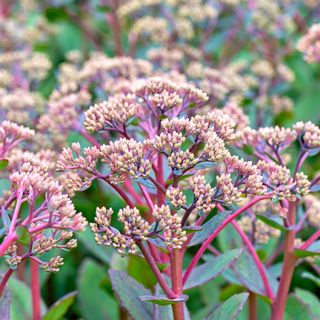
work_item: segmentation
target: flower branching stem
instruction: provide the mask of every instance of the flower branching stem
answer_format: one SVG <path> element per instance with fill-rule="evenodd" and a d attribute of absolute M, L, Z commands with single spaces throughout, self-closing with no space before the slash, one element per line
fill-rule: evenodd
<path fill-rule="evenodd" d="M 9 268 L 6 272 L 1 280 L 0 285 L 0 300 L 2 296 L 5 288 L 7 284 L 7 283 L 11 276 L 14 271 L 13 269 Z"/>
<path fill-rule="evenodd" d="M 234 212 L 234 213 L 227 217 L 215 231 L 205 240 L 192 260 L 190 264 L 186 270 L 183 277 L 183 284 L 185 284 L 192 271 L 199 261 L 203 254 L 206 250 L 207 248 L 220 232 L 222 230 L 237 217 L 255 204 L 261 201 L 262 200 L 270 198 L 270 194 L 266 194 L 268 195 L 260 196 L 256 197 L 248 203 Z"/>
<path fill-rule="evenodd" d="M 33 320 L 41 320 L 41 294 L 40 289 L 39 270 L 39 266 L 38 261 L 34 260 L 35 259 L 30 259 L 30 263 L 31 283 L 32 303 L 33 316 Z"/>
<path fill-rule="evenodd" d="M 289 291 L 291 282 L 293 275 L 297 259 L 294 254 L 294 248 L 295 232 L 294 228 L 290 228 L 286 233 L 285 237 L 284 250 L 284 256 L 282 270 L 280 278 L 280 281 L 276 297 L 272 306 L 272 311 L 271 320 L 282 320 L 284 315 L 285 307 Z M 289 202 L 288 215 L 288 227 L 294 226 L 296 221 L 296 216 L 297 202 Z"/>
<path fill-rule="evenodd" d="M 171 270 L 172 288 L 174 292 L 178 297 L 182 295 L 183 291 L 182 276 L 182 258 L 183 260 L 182 253 L 178 249 L 174 249 L 171 253 L 170 255 L 171 265 Z M 172 307 L 174 318 L 176 320 L 183 320 L 184 318 L 184 303 L 182 302 L 178 302 L 180 303 L 173 304 Z"/>

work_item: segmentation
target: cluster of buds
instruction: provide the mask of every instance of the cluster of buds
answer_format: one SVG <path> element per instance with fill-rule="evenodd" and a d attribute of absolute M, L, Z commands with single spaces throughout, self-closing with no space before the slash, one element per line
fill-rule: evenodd
<path fill-rule="evenodd" d="M 45 161 L 42 161 L 25 162 L 21 164 L 19 170 L 12 172 L 9 177 L 11 184 L 11 189 L 6 193 L 1 207 L 2 215 L 7 215 L 8 219 L 8 223 L 4 221 L 7 234 L 4 241 L 1 246 L 7 245 L 7 238 L 11 246 L 6 250 L 7 260 L 11 267 L 15 267 L 23 260 L 31 257 L 37 260 L 41 267 L 45 270 L 54 272 L 58 270 L 62 262 L 60 257 L 56 257 L 47 262 L 42 261 L 38 257 L 55 248 L 62 249 L 73 249 L 76 245 L 76 240 L 72 239 L 74 232 L 81 231 L 85 229 L 87 223 L 85 218 L 81 214 L 76 212 L 70 198 L 62 192 L 62 187 L 59 183 L 49 172 Z M 22 254 L 17 255 L 16 244 L 20 242 L 27 246 Z M 29 207 L 29 214 L 24 218 L 21 213 L 23 203 L 27 203 Z M 41 203 L 37 200 L 42 198 Z"/>
<path fill-rule="evenodd" d="M 320 224 L 320 200 L 316 197 L 313 195 L 307 195 L 304 199 L 305 204 L 306 208 L 306 213 L 307 221 L 313 226 L 317 228 L 319 228 Z"/>
<path fill-rule="evenodd" d="M 123 225 L 122 231 L 112 227 L 111 222 L 113 211 L 111 208 L 107 210 L 105 207 L 97 208 L 96 212 L 95 223 L 91 223 L 90 226 L 92 231 L 95 235 L 96 242 L 100 245 L 112 246 L 122 255 L 129 253 L 134 254 L 138 253 L 139 242 L 149 240 L 155 237 L 163 239 L 168 248 L 176 249 L 181 247 L 186 240 L 186 232 L 181 229 L 181 219 L 176 213 L 172 213 L 169 207 L 164 205 L 160 207 L 155 206 L 153 213 L 152 213 L 156 224 L 154 228 L 142 217 L 138 209 L 127 207 L 119 210 L 118 215 L 118 219 Z"/>
<path fill-rule="evenodd" d="M 298 50 L 302 52 L 304 54 L 304 58 L 308 63 L 312 63 L 319 62 L 320 60 L 320 41 L 319 43 L 320 35 L 320 24 L 315 24 L 311 26 L 306 35 L 303 36 L 299 41 L 297 45 Z"/>
<path fill-rule="evenodd" d="M 20 126 L 15 123 L 8 121 L 3 121 L 0 125 L 0 158 L 3 159 L 8 152 L 18 146 L 22 141 L 30 139 L 34 134 L 34 131 L 26 127 Z"/>

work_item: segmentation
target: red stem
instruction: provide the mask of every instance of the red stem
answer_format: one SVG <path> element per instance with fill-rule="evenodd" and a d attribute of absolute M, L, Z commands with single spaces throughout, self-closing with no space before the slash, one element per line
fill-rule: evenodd
<path fill-rule="evenodd" d="M 255 263 L 260 275 L 265 288 L 266 293 L 268 297 L 272 300 L 273 300 L 273 293 L 269 283 L 265 269 L 265 268 L 258 255 L 257 254 L 255 249 L 253 245 L 245 233 L 239 226 L 236 221 L 232 221 L 231 223 L 234 228 L 240 236 L 245 245 L 247 246 L 248 250 L 252 257 Z M 218 203 L 217 207 L 220 211 L 224 211 L 224 208 L 219 204 Z"/>
<path fill-rule="evenodd" d="M 171 289 L 166 282 L 153 258 L 149 252 L 145 247 L 142 242 L 137 242 L 137 244 L 145 258 L 152 270 L 160 286 L 166 294 L 168 298 L 172 299 L 176 299 L 178 297 Z"/>
<path fill-rule="evenodd" d="M 14 270 L 12 269 L 8 269 L 4 275 L 1 281 L 0 286 L 0 300 L 2 296 L 7 283 L 12 274 Z"/>
<path fill-rule="evenodd" d="M 250 291 L 248 303 L 249 311 L 249 320 L 257 320 L 257 299 L 255 294 L 251 292 Z"/>
<path fill-rule="evenodd" d="M 132 208 L 136 207 L 134 205 L 130 199 L 124 191 L 117 185 L 111 183 L 107 180 L 105 178 L 104 182 L 105 180 L 112 188 L 116 190 L 127 204 Z"/>
<path fill-rule="evenodd" d="M 106 16 L 112 30 L 113 34 L 115 48 L 115 52 L 117 56 L 119 56 L 123 55 L 123 50 L 121 40 L 121 25 L 117 12 L 119 5 L 117 0 L 110 1 L 112 12 Z"/>
<path fill-rule="evenodd" d="M 162 187 L 164 184 L 163 167 L 163 158 L 161 154 L 158 155 L 158 159 L 157 170 L 158 168 L 157 175 L 157 180 Z M 159 189 L 158 190 L 158 205 L 161 206 L 165 201 L 165 193 Z"/>
<path fill-rule="evenodd" d="M 295 230 L 292 228 L 286 232 L 285 238 L 284 249 L 284 254 L 282 270 L 278 291 L 273 303 L 272 308 L 271 320 L 282 320 L 283 318 L 286 302 L 290 287 L 291 282 L 295 268 L 295 264 L 297 259 L 294 254 L 294 250 Z M 288 222 L 289 226 L 294 226 L 296 221 L 296 212 L 297 202 L 289 202 L 288 218 Z"/>
<path fill-rule="evenodd" d="M 11 244 L 12 245 L 17 238 L 15 232 L 12 233 L 7 235 L 4 240 L 1 244 L 0 247 L 0 257 L 2 257 L 5 253 Z"/>
<path fill-rule="evenodd" d="M 82 128 L 79 128 L 78 130 L 81 135 L 89 142 L 94 146 L 99 147 L 100 147 L 100 143 L 94 138 L 86 131 Z"/>
<path fill-rule="evenodd" d="M 273 300 L 273 293 L 269 283 L 265 269 L 265 268 L 259 257 L 256 252 L 254 247 L 249 239 L 245 233 L 239 226 L 236 222 L 237 221 L 231 221 L 232 225 L 234 228 L 238 233 L 247 247 L 249 252 L 251 255 L 255 263 L 260 275 L 265 288 L 266 293 L 268 297 L 272 300 Z"/>
<path fill-rule="evenodd" d="M 171 262 L 170 260 L 171 272 L 172 288 L 174 292 L 178 297 L 182 295 L 183 291 L 182 276 L 182 253 L 177 249 L 176 249 L 171 252 L 170 256 Z M 174 320 L 183 320 L 184 318 L 184 305 L 183 301 L 178 303 L 172 304 L 172 308 L 174 317 Z"/>
<path fill-rule="evenodd" d="M 237 217 L 255 204 L 262 200 L 270 198 L 270 194 L 263 196 L 259 196 L 255 198 L 241 208 L 237 210 L 223 221 L 219 227 L 215 230 L 213 234 L 208 237 L 203 243 L 189 265 L 184 274 L 183 279 L 183 284 L 185 284 L 193 269 L 196 265 L 207 248 L 215 238 L 220 232 L 222 230 L 232 221 Z"/>
<path fill-rule="evenodd" d="M 30 263 L 31 281 L 32 304 L 33 316 L 33 320 L 41 320 L 41 299 L 39 273 L 39 267 L 38 262 L 33 259 L 30 259 Z"/>

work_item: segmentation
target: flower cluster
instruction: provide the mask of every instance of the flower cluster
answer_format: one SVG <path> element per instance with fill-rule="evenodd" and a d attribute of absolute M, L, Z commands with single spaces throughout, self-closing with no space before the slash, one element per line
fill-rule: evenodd
<path fill-rule="evenodd" d="M 20 126 L 15 123 L 8 121 L 3 121 L 0 126 L 0 158 L 3 159 L 9 151 L 18 146 L 22 141 L 30 139 L 34 134 L 34 131 L 26 127 Z"/>
<path fill-rule="evenodd" d="M 85 229 L 87 222 L 81 213 L 77 213 L 69 197 L 62 192 L 62 186 L 49 173 L 45 162 L 37 161 L 32 163 L 25 161 L 16 172 L 13 170 L 9 177 L 11 184 L 11 188 L 6 194 L 1 206 L 2 214 L 8 215 L 8 225 L 4 225 L 8 229 L 6 237 L 10 239 L 11 247 L 6 250 L 7 260 L 11 267 L 16 267 L 22 260 L 32 257 L 37 260 L 41 267 L 47 271 L 58 271 L 62 261 L 60 257 L 56 257 L 45 263 L 37 257 L 55 248 L 71 249 L 76 246 L 76 240 L 72 238 L 74 232 L 81 231 Z M 22 241 L 26 246 L 25 252 L 18 254 L 16 244 Z M 23 217 L 21 212 L 23 203 L 27 204 L 29 208 L 29 212 L 27 216 Z M 38 201 L 42 198 L 41 202 Z"/>
<path fill-rule="evenodd" d="M 306 35 L 303 36 L 299 41 L 297 45 L 298 50 L 302 52 L 304 54 L 304 58 L 308 63 L 312 63 L 319 62 L 320 60 L 320 41 L 319 43 L 320 35 L 320 24 L 315 24 L 311 26 Z"/>

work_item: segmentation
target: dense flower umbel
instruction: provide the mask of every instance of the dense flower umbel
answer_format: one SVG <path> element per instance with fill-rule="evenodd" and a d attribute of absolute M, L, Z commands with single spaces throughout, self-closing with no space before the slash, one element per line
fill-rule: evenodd
<path fill-rule="evenodd" d="M 26 127 L 20 126 L 15 123 L 7 121 L 3 121 L 0 125 L 0 159 L 3 159 L 8 152 L 18 146 L 22 141 L 30 139 L 34 134 L 34 131 Z"/>
<path fill-rule="evenodd" d="M 122 110 L 131 104 L 114 104 L 114 97 L 103 103 L 90 108 L 86 115 L 85 123 L 88 130 L 97 130 L 101 131 L 111 129 L 119 135 L 119 139 L 106 145 L 95 146 L 84 149 L 81 156 L 80 144 L 73 144 L 71 148 L 64 149 L 63 154 L 58 164 L 59 170 L 73 172 L 78 178 L 69 179 L 69 185 L 78 190 L 89 186 L 93 179 L 102 179 L 118 191 L 125 200 L 129 200 L 129 207 L 119 211 L 118 217 L 125 227 L 121 233 L 111 226 L 111 209 L 97 209 L 96 224 L 91 225 L 99 244 L 114 245 L 120 253 L 136 252 L 138 241 L 147 241 L 151 237 L 157 236 L 171 249 L 180 248 L 186 239 L 185 231 L 182 229 L 190 215 L 194 216 L 210 213 L 217 203 L 229 206 L 242 201 L 248 194 L 259 195 L 265 191 L 259 169 L 251 163 L 230 155 L 226 143 L 234 141 L 236 123 L 220 110 L 214 111 L 205 116 L 199 115 L 189 118 L 184 116 L 189 106 L 201 106 L 207 99 L 203 92 L 188 84 L 178 84 L 158 78 L 153 78 L 137 84 L 129 98 L 136 111 L 131 113 L 129 124 L 126 116 L 121 121 Z M 135 185 L 138 186 L 146 200 L 150 212 L 143 218 L 137 209 L 132 206 L 127 190 Z M 216 182 L 211 186 L 205 179 L 207 168 L 216 174 Z M 157 189 L 158 198 L 156 201 L 150 190 L 151 186 Z M 159 171 L 169 172 L 167 177 L 159 178 Z M 182 180 L 185 175 L 191 175 L 187 184 Z M 190 193 L 194 196 L 187 201 L 186 192 Z M 165 204 L 166 197 L 172 208 Z M 169 179 L 166 185 L 162 179 Z M 159 168 L 159 158 L 162 162 Z M 156 224 L 154 228 L 152 222 Z"/>
<path fill-rule="evenodd" d="M 2 215 L 7 215 L 8 222 L 4 221 L 7 234 L 1 247 L 10 240 L 11 246 L 6 249 L 7 261 L 13 269 L 23 260 L 29 258 L 36 259 L 42 268 L 47 271 L 57 272 L 62 264 L 62 258 L 58 257 L 52 258 L 49 262 L 44 262 L 37 257 L 55 248 L 70 249 L 76 247 L 76 240 L 72 238 L 74 232 L 84 230 L 87 223 L 81 213 L 77 213 L 69 197 L 62 192 L 63 188 L 52 176 L 48 171 L 47 162 L 35 159 L 31 162 L 23 161 L 16 172 L 14 168 L 9 177 L 11 184 L 10 190 L 4 194 L 1 207 Z M 28 246 L 21 252 L 18 253 L 16 244 L 22 241 L 20 237 L 20 233 L 24 234 L 24 244 Z M 27 217 L 21 215 L 21 205 L 24 203 L 28 204 L 29 209 Z"/>

